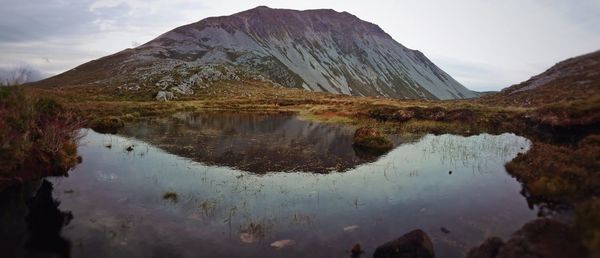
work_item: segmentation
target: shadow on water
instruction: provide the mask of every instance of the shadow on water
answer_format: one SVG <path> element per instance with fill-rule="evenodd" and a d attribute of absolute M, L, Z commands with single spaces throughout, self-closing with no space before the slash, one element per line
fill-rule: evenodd
<path fill-rule="evenodd" d="M 210 165 L 223 165 L 255 173 L 298 171 L 324 173 L 334 171 L 344 171 L 375 160 L 384 153 L 374 153 L 353 148 L 352 143 L 353 128 L 345 126 L 337 126 L 300 120 L 294 115 L 285 113 L 269 114 L 214 112 L 205 112 L 201 113 L 181 113 L 166 119 L 156 119 L 129 124 L 122 131 L 123 135 L 143 140 L 161 148 L 168 152 Z M 399 141 L 394 139 L 397 146 Z"/>
<path fill-rule="evenodd" d="M 52 197 L 53 184 L 46 180 L 33 182 L 20 186 L 7 189 L 1 194 L 0 205 L 2 208 L 2 230 L 0 230 L 0 254 L 4 257 L 70 257 L 71 245 L 70 241 L 62 237 L 61 234 L 63 227 L 69 224 L 73 217 L 71 212 L 61 211 L 58 207 L 60 202 Z"/>

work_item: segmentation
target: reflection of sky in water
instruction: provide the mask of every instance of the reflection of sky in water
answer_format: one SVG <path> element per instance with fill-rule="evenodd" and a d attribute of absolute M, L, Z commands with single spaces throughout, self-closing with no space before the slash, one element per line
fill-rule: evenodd
<path fill-rule="evenodd" d="M 374 163 L 365 164 L 347 172 L 323 175 L 307 173 L 273 173 L 262 176 L 221 167 L 209 167 L 164 152 L 145 143 L 116 136 L 105 136 L 89 131 L 79 150 L 85 161 L 74 170 L 69 178 L 55 179 L 55 196 L 62 201 L 61 209 L 74 211 L 74 221 L 63 231 L 73 242 L 73 256 L 130 256 L 147 257 L 152 255 L 198 257 L 232 256 L 275 257 L 281 256 L 346 257 L 353 243 L 360 243 L 366 250 L 364 257 L 369 257 L 377 246 L 416 228 L 424 229 L 433 239 L 437 257 L 458 257 L 468 248 L 493 235 L 505 237 L 535 216 L 535 211 L 529 210 L 523 197 L 519 194 L 520 184 L 505 172 L 503 164 L 529 147 L 529 140 L 510 134 L 466 137 L 447 135 L 426 137 L 415 143 L 401 145 Z M 293 239 L 296 245 L 275 251 L 269 243 L 281 239 Z M 179 201 L 175 203 L 161 199 L 167 190 L 179 193 Z M 440 227 L 448 228 L 452 233 L 441 233 Z M 134 151 L 128 152 L 124 149 L 133 143 Z M 75 193 L 63 193 L 72 188 Z M 110 142 L 113 148 L 103 147 Z"/>

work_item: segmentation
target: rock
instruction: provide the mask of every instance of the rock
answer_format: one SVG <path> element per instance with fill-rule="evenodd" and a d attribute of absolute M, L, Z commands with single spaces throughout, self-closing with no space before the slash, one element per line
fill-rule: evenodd
<path fill-rule="evenodd" d="M 175 97 L 173 93 L 168 91 L 159 91 L 156 96 L 155 99 L 159 101 L 167 101 L 175 99 Z"/>
<path fill-rule="evenodd" d="M 571 228 L 557 221 L 550 219 L 538 219 L 524 225 L 521 229 L 514 233 L 512 237 L 504 245 L 499 238 L 491 238 L 485 241 L 481 246 L 474 248 L 468 252 L 467 258 L 494 258 L 498 257 L 506 258 L 529 257 L 551 258 L 570 257 L 588 257 L 587 250 Z"/>
<path fill-rule="evenodd" d="M 240 234 L 240 238 L 241 242 L 246 243 L 253 243 L 257 241 L 259 239 L 254 235 L 249 233 L 245 233 L 245 232 Z"/>
<path fill-rule="evenodd" d="M 466 258 L 492 258 L 496 257 L 501 247 L 504 246 L 504 243 L 500 238 L 496 237 L 492 237 L 487 239 L 479 246 L 479 247 L 471 249 L 467 254 Z"/>
<path fill-rule="evenodd" d="M 357 243 L 352 247 L 351 251 L 352 257 L 359 257 L 363 252 L 359 243 Z"/>
<path fill-rule="evenodd" d="M 354 146 L 362 148 L 379 152 L 384 152 L 389 150 L 393 147 L 393 143 L 384 135 L 375 128 L 363 127 L 356 130 L 354 135 L 353 142 Z"/>
<path fill-rule="evenodd" d="M 351 226 L 347 226 L 342 229 L 347 232 L 349 231 L 353 231 L 359 228 L 359 226 L 357 225 L 349 225 Z"/>
<path fill-rule="evenodd" d="M 279 240 L 272 243 L 271 244 L 270 246 L 274 248 L 279 249 L 289 246 L 291 246 L 295 244 L 295 242 L 294 240 L 284 239 L 283 240 Z"/>
<path fill-rule="evenodd" d="M 435 257 L 432 242 L 425 232 L 421 230 L 414 230 L 404 235 L 397 239 L 384 244 L 378 247 L 375 251 L 373 257 L 376 258 L 431 258 Z"/>
<path fill-rule="evenodd" d="M 185 85 L 181 85 L 178 87 L 174 87 L 170 88 L 169 92 L 174 92 L 183 95 L 189 95 L 193 94 L 193 91 L 189 86 Z"/>
<path fill-rule="evenodd" d="M 444 227 L 441 227 L 440 229 L 443 233 L 447 234 L 451 233 L 451 231 Z"/>

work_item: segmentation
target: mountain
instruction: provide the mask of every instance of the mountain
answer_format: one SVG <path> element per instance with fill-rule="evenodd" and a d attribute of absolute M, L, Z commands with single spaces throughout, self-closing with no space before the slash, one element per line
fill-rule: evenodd
<path fill-rule="evenodd" d="M 476 93 L 467 89 L 435 65 L 421 52 L 404 47 L 376 25 L 362 20 L 351 14 L 332 10 L 311 10 L 301 11 L 282 9 L 273 9 L 262 6 L 229 16 L 213 17 L 174 29 L 141 46 L 123 51 L 85 64 L 42 82 L 48 85 L 86 85 L 91 84 L 116 85 L 119 90 L 151 89 L 179 94 L 193 94 L 195 89 L 210 87 L 215 81 L 263 81 L 273 85 L 358 96 L 381 96 L 395 98 L 456 99 L 477 97 Z"/>
<path fill-rule="evenodd" d="M 509 87 L 504 89 L 498 93 L 483 97 L 482 101 L 490 101 L 502 104 L 525 106 L 537 106 L 547 104 L 556 104 L 562 102 L 587 101 L 600 95 L 600 50 L 595 52 L 568 59 L 558 63 L 539 75 L 534 76 L 526 81 Z"/>

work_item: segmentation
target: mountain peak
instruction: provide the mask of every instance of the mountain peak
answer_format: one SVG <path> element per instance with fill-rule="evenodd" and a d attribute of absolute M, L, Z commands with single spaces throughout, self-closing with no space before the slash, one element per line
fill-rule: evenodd
<path fill-rule="evenodd" d="M 416 98 L 439 99 L 467 98 L 476 96 L 436 66 L 420 52 L 405 48 L 375 24 L 362 20 L 352 14 L 328 9 L 304 10 L 276 9 L 265 6 L 261 6 L 228 16 L 212 17 L 174 29 L 143 45 L 100 60 L 105 66 L 95 71 L 89 71 L 88 77 L 117 84 L 121 81 L 129 83 L 134 81 L 141 87 L 151 87 L 161 91 L 169 90 L 179 94 L 191 94 L 196 87 L 210 87 L 212 82 L 222 80 L 236 81 L 260 80 L 276 85 L 357 96 L 380 96 L 396 98 Z M 98 71 L 107 74 L 106 78 L 99 78 Z"/>
<path fill-rule="evenodd" d="M 213 17 L 202 20 L 194 24 L 196 26 L 216 26 L 225 27 L 228 31 L 241 30 L 247 33 L 252 31 L 262 33 L 269 31 L 286 31 L 290 34 L 295 34 L 310 29 L 321 31 L 335 31 L 340 34 L 346 31 L 355 31 L 361 33 L 375 33 L 387 36 L 387 34 L 377 25 L 364 21 L 353 15 L 347 12 L 338 12 L 332 9 L 318 9 L 306 10 L 278 9 L 265 6 L 258 6 L 258 7 L 244 11 L 228 16 Z M 259 36 L 268 36 L 262 34 Z"/>
<path fill-rule="evenodd" d="M 331 15 L 332 14 L 344 14 L 342 13 L 349 14 L 346 12 L 338 12 L 333 9 L 315 9 L 299 10 L 280 8 L 272 8 L 267 6 L 261 5 L 263 6 L 258 6 L 254 8 L 250 9 L 234 14 L 235 15 L 242 13 L 268 12 L 272 12 L 293 13 L 310 13 L 327 14 Z"/>

